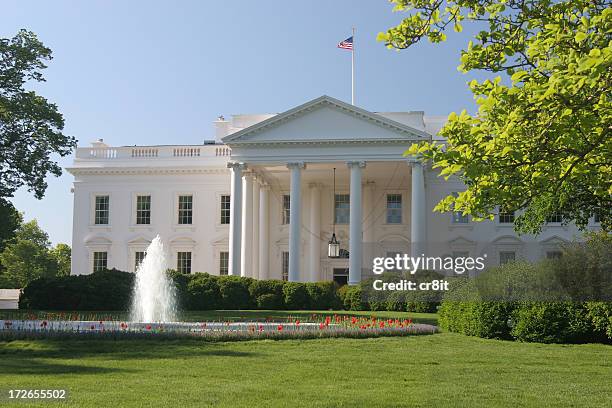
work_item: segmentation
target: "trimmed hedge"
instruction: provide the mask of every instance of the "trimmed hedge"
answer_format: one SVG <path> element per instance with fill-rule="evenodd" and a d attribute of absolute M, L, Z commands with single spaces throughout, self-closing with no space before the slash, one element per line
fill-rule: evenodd
<path fill-rule="evenodd" d="M 184 274 L 168 271 L 176 287 L 179 307 L 184 310 L 250 309 L 275 310 L 325 310 L 341 308 L 343 304 L 339 296 L 337 284 L 330 282 L 301 283 L 272 280 L 257 280 L 249 278 L 233 276 L 215 276 L 204 273 Z M 127 310 L 130 304 L 134 279 L 134 274 L 115 270 L 109 270 L 86 275 L 71 276 L 49 279 L 39 279 L 32 282 L 25 288 L 20 299 L 20 308 L 34 310 Z"/>
<path fill-rule="evenodd" d="M 489 338 L 511 339 L 528 342 L 557 343 L 612 342 L 612 294 L 610 283 L 612 279 L 612 239 L 608 236 L 598 234 L 590 237 L 589 241 L 565 248 L 563 258 L 556 260 L 548 260 L 533 264 L 516 262 L 488 270 L 475 279 L 456 278 L 452 280 L 450 291 L 446 294 L 439 310 L 439 324 L 443 329 L 468 335 Z"/>
<path fill-rule="evenodd" d="M 134 278 L 134 274 L 113 270 L 109 270 L 86 275 L 79 275 L 62 277 L 37 279 L 28 284 L 24 289 L 19 301 L 19 309 L 43 310 L 127 310 L 130 302 Z"/>

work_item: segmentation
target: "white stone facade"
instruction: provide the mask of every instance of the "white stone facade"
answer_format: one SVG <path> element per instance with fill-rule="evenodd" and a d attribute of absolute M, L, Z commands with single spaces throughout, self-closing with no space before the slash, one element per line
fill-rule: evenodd
<path fill-rule="evenodd" d="M 111 147 L 100 141 L 78 149 L 73 166 L 67 170 L 74 175 L 74 200 L 72 274 L 88 274 L 101 267 L 132 271 L 147 245 L 159 233 L 171 255 L 170 264 L 186 271 L 249 276 L 262 279 L 287 279 L 295 281 L 338 280 L 356 284 L 370 268 L 371 257 L 409 251 L 417 254 L 435 248 L 436 253 L 457 256 L 487 254 L 493 264 L 516 258 L 536 259 L 557 254 L 559 244 L 581 238 L 575 227 L 550 222 L 539 236 L 516 236 L 509 217 L 479 223 L 450 214 L 432 213 L 432 208 L 443 197 L 464 187 L 457 181 L 447 182 L 402 153 L 415 141 L 435 139 L 445 118 L 425 116 L 422 112 L 372 113 L 329 97 L 324 96 L 277 115 L 235 115 L 229 122 L 221 118 L 215 122 L 216 136 L 215 144 Z M 328 258 L 327 247 L 335 220 L 336 234 L 348 258 Z M 336 171 L 336 197 L 332 192 L 334 167 Z M 596 219 L 589 228 L 598 229 Z"/>

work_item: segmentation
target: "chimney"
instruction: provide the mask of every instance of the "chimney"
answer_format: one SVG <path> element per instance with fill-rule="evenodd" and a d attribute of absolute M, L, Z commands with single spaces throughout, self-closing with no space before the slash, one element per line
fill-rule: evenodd
<path fill-rule="evenodd" d="M 223 143 L 221 139 L 229 134 L 230 124 L 230 122 L 225 120 L 224 116 L 220 115 L 214 123 L 215 127 L 215 142 L 219 144 Z"/>
<path fill-rule="evenodd" d="M 104 148 L 109 146 L 103 142 L 105 141 L 101 138 L 100 138 L 93 142 L 91 142 L 92 147 L 97 148 Z"/>

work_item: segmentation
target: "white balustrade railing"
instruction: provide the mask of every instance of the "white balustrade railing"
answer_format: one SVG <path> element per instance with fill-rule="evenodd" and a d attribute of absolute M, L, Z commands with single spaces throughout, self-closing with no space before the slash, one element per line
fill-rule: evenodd
<path fill-rule="evenodd" d="M 229 157 L 231 154 L 231 150 L 228 146 L 208 145 L 201 146 L 153 146 L 99 147 L 77 148 L 76 155 L 76 159 L 107 160 L 135 160 L 158 159 L 168 158 L 171 159 L 192 158 L 207 157 Z"/>

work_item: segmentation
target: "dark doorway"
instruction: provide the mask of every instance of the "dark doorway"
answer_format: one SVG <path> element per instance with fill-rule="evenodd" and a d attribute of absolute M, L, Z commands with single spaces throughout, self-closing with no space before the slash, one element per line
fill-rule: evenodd
<path fill-rule="evenodd" d="M 334 268 L 333 271 L 333 281 L 337 283 L 338 285 L 342 286 L 348 284 L 349 271 L 348 268 Z"/>

